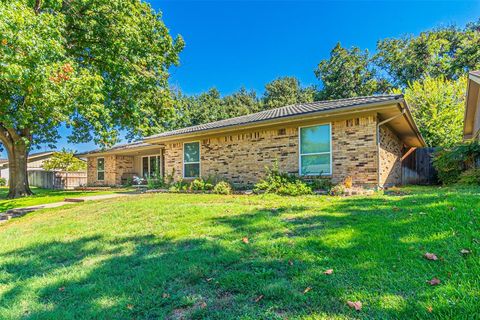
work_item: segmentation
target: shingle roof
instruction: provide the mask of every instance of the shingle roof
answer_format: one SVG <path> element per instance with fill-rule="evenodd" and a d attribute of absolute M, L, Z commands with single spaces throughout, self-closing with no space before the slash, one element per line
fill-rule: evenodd
<path fill-rule="evenodd" d="M 178 135 L 202 131 L 246 124 L 294 116 L 324 111 L 329 111 L 342 108 L 360 105 L 365 105 L 392 102 L 402 98 L 402 95 L 380 95 L 376 96 L 359 97 L 344 99 L 320 101 L 310 103 L 296 104 L 260 112 L 238 117 L 203 124 L 165 132 L 144 138 L 148 141 L 151 139 Z"/>
<path fill-rule="evenodd" d="M 119 144 L 107 149 L 101 149 L 101 148 L 93 150 L 86 152 L 78 153 L 76 154 L 77 158 L 79 156 L 91 154 L 100 152 L 120 150 L 128 150 L 128 149 L 141 147 L 152 146 L 152 144 L 141 141 L 137 141 L 135 142 L 129 143 Z"/>

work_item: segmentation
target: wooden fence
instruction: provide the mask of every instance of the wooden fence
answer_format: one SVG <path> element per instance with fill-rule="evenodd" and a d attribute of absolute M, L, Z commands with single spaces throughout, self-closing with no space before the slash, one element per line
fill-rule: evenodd
<path fill-rule="evenodd" d="M 42 188 L 49 189 L 72 189 L 76 187 L 83 186 L 87 184 L 87 172 L 82 172 L 48 171 L 40 170 L 28 170 L 28 180 L 30 185 Z"/>
<path fill-rule="evenodd" d="M 402 161 L 402 185 L 410 184 L 425 185 L 434 184 L 438 183 L 437 177 L 437 173 L 432 163 L 432 155 L 436 148 L 418 148 L 404 159 Z"/>

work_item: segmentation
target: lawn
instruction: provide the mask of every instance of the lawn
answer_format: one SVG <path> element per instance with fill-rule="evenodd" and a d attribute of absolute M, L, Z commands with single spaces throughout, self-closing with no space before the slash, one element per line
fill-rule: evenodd
<path fill-rule="evenodd" d="M 24 207 L 63 201 L 66 198 L 87 196 L 94 195 L 107 194 L 117 192 L 118 190 L 83 191 L 73 191 L 55 190 L 43 189 L 34 187 L 30 187 L 34 193 L 34 195 L 27 197 L 15 199 L 6 199 L 8 192 L 8 187 L 0 187 L 0 212 L 15 208 Z"/>
<path fill-rule="evenodd" d="M 415 318 L 458 319 L 478 319 L 480 315 L 480 188 L 461 189 L 414 187 L 383 195 L 346 197 L 309 196 L 305 197 L 188 195 L 184 194 L 152 194 L 93 202 L 36 212 L 0 225 L 0 319 L 316 319 L 411 319 Z M 362 301 L 363 307 L 360 312 L 347 307 L 347 301 Z M 438 261 L 424 259 L 425 252 L 437 254 Z M 442 281 L 436 287 L 426 282 L 435 277 Z M 323 274 L 328 269 L 333 269 L 332 275 Z M 461 249 L 468 249 L 472 253 L 462 254 Z"/>

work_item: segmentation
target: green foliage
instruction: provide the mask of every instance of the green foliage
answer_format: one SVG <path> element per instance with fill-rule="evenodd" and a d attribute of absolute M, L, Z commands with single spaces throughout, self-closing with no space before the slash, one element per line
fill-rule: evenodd
<path fill-rule="evenodd" d="M 322 82 L 323 88 L 319 93 L 319 100 L 346 98 L 360 96 L 366 96 L 381 93 L 386 93 L 389 89 L 389 84 L 384 80 L 379 78 L 376 70 L 372 64 L 370 59 L 368 49 L 362 52 L 358 47 L 353 47 L 349 50 L 344 48 L 338 43 L 331 51 L 329 59 L 323 60 L 319 63 L 315 72 L 316 77 Z"/>
<path fill-rule="evenodd" d="M 297 177 L 289 174 L 285 172 L 281 172 L 278 167 L 277 162 L 270 168 L 266 167 L 266 177 L 258 182 L 254 187 L 254 192 L 258 193 L 262 192 L 269 193 L 273 193 L 281 195 L 288 195 L 295 196 L 312 194 L 313 192 L 311 187 Z"/>
<path fill-rule="evenodd" d="M 233 190 L 231 185 L 228 182 L 224 181 L 220 181 L 214 186 L 213 191 L 214 193 L 219 194 L 228 195 L 232 194 Z"/>
<path fill-rule="evenodd" d="M 344 184 L 338 184 L 334 186 L 330 189 L 330 194 L 334 196 L 340 196 L 345 194 L 346 190 Z"/>
<path fill-rule="evenodd" d="M 313 190 L 318 190 L 329 191 L 332 187 L 332 183 L 330 179 L 328 178 L 317 178 L 313 179 L 309 179 L 307 182 L 307 183 L 312 189 Z"/>
<path fill-rule="evenodd" d="M 201 178 L 197 178 L 190 183 L 189 189 L 193 191 L 208 191 L 213 189 L 214 187 L 212 184 L 208 182 Z"/>
<path fill-rule="evenodd" d="M 50 158 L 44 161 L 43 166 L 42 164 L 44 170 L 51 171 L 57 170 L 73 172 L 74 171 L 84 171 L 87 167 L 86 162 L 79 159 L 75 157 L 74 152 L 64 149 L 58 152 L 54 152 Z"/>
<path fill-rule="evenodd" d="M 475 168 L 475 164 L 480 158 L 480 144 L 478 141 L 474 141 L 455 146 L 451 148 L 445 148 L 438 151 L 434 154 L 433 163 L 436 170 L 437 170 L 439 179 L 443 184 L 448 185 L 453 184 L 458 182 L 463 171 Z"/>
<path fill-rule="evenodd" d="M 458 184 L 461 185 L 480 185 L 480 168 L 471 168 L 461 173 L 459 177 Z"/>
<path fill-rule="evenodd" d="M 190 184 L 187 182 L 183 180 L 175 182 L 174 182 L 170 185 L 169 190 L 169 192 L 185 192 L 189 190 L 189 188 Z"/>
<path fill-rule="evenodd" d="M 276 79 L 265 86 L 265 92 L 262 100 L 263 100 L 264 105 L 263 109 L 269 109 L 281 107 L 292 104 L 313 102 L 315 95 L 315 88 L 312 87 L 302 88 L 298 79 L 294 77 L 284 77 Z"/>
<path fill-rule="evenodd" d="M 151 177 L 146 179 L 147 181 L 147 189 L 160 189 L 165 187 L 165 184 L 163 179 L 155 178 Z"/>
<path fill-rule="evenodd" d="M 421 81 L 416 81 L 410 84 L 405 90 L 405 98 L 411 109 L 412 114 L 418 127 L 428 146 L 435 147 L 446 147 L 451 146 L 462 141 L 463 133 L 463 121 L 465 106 L 465 101 L 466 79 L 463 77 L 457 80 L 448 80 L 442 76 L 435 78 L 427 77 Z"/>
<path fill-rule="evenodd" d="M 421 33 L 417 36 L 408 35 L 401 38 L 393 38 L 381 40 L 377 43 L 377 53 L 374 58 L 376 64 L 389 75 L 394 85 L 401 87 L 405 87 L 411 82 L 423 79 L 428 76 L 433 77 L 445 77 L 450 80 L 454 80 L 465 75 L 466 71 L 480 69 L 480 30 L 478 26 L 479 20 L 475 23 L 471 23 L 462 29 L 454 26 L 438 28 Z"/>
<path fill-rule="evenodd" d="M 4 178 L 0 177 L 0 186 L 6 186 L 6 178 Z"/>

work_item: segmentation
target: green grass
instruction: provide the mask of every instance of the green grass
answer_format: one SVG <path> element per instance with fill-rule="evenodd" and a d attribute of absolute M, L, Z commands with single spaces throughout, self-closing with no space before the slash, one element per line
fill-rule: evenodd
<path fill-rule="evenodd" d="M 480 188 L 458 190 L 445 188 L 406 188 L 394 194 L 340 198 L 313 196 L 293 198 L 272 196 L 237 196 L 152 194 L 80 204 L 36 212 L 0 226 L 0 319 L 311 319 L 416 319 L 478 319 L 480 315 Z M 363 302 L 363 309 L 358 312 L 347 307 L 347 300 Z M 425 282 L 435 277 L 441 278 L 442 283 L 434 288 Z M 427 252 L 435 253 L 440 259 L 432 262 L 422 257 Z M 468 256 L 459 252 L 464 248 L 473 251 Z M 323 275 L 325 269 L 334 269 L 333 275 Z M 248 237 L 249 244 L 242 243 L 242 237 Z"/>
<path fill-rule="evenodd" d="M 30 187 L 34 193 L 34 195 L 27 197 L 15 199 L 6 199 L 8 192 L 8 187 L 0 187 L 0 213 L 10 209 L 22 207 L 39 205 L 44 204 L 63 201 L 65 198 L 72 197 L 77 197 L 95 195 L 114 193 L 114 190 L 86 191 L 71 191 L 55 190 L 43 189 L 34 187 Z"/>

